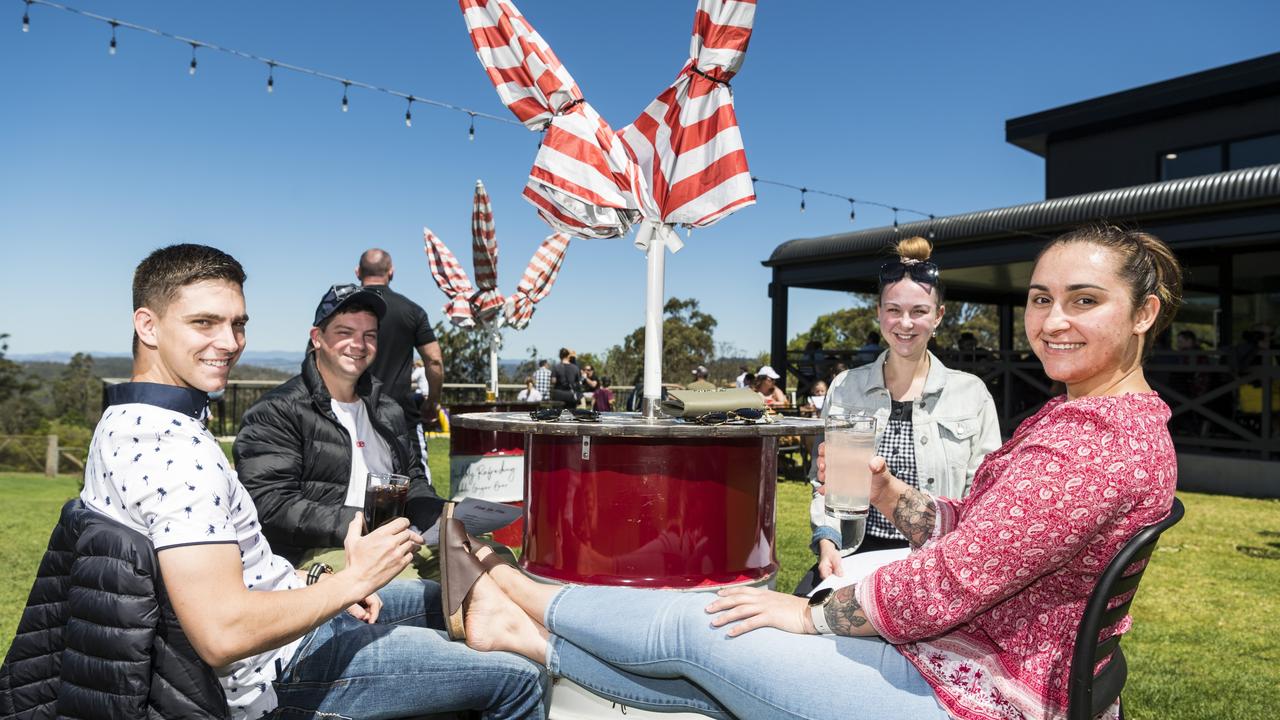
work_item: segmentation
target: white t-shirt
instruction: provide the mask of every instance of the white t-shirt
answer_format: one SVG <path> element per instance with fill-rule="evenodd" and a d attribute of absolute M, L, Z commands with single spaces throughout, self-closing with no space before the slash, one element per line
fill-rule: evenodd
<path fill-rule="evenodd" d="M 341 425 L 346 429 L 352 444 L 352 459 L 348 490 L 343 504 L 354 507 L 363 507 L 367 473 L 377 473 L 394 473 L 390 448 L 385 441 L 374 429 L 369 420 L 366 405 L 360 400 L 348 403 L 331 398 L 331 407 Z"/>
<path fill-rule="evenodd" d="M 424 397 L 429 394 L 430 384 L 425 373 L 425 368 L 415 365 L 412 371 L 410 380 L 417 392 L 421 393 Z"/>
<path fill-rule="evenodd" d="M 517 397 L 517 401 L 524 402 L 541 402 L 543 399 L 542 393 L 535 388 L 525 388 L 518 393 Z"/>
<path fill-rule="evenodd" d="M 256 508 L 212 434 L 197 419 L 203 406 L 203 393 L 172 386 L 129 382 L 108 388 L 111 403 L 95 429 L 85 470 L 85 485 L 80 497 L 89 507 L 149 537 L 156 550 L 198 544 L 237 543 L 242 560 L 244 585 L 252 591 L 271 591 L 304 587 L 305 583 L 287 560 L 274 554 L 260 530 Z M 287 666 L 302 638 L 282 647 L 252 656 L 215 670 L 226 693 L 232 719 L 257 718 L 276 707 L 276 697 L 271 682 L 276 678 L 276 661 Z"/>

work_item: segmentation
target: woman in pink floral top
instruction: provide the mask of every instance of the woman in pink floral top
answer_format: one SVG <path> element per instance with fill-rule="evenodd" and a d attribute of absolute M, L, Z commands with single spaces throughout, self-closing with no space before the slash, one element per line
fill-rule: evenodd
<path fill-rule="evenodd" d="M 511 650 L 547 664 L 550 670 L 617 702 L 644 708 L 742 718 L 956 718 L 983 720 L 1060 717 L 1065 715 L 1068 673 L 1076 628 L 1099 576 L 1124 543 L 1142 528 L 1168 515 L 1176 483 L 1176 458 L 1166 425 L 1170 412 L 1145 381 L 1141 362 L 1180 304 L 1181 272 L 1167 245 L 1147 234 L 1100 226 L 1073 231 L 1049 243 L 1036 261 L 1024 316 L 1028 341 L 1050 377 L 1067 385 L 1067 394 L 1050 401 L 979 467 L 971 493 L 961 501 L 933 497 L 891 476 L 881 458 L 872 458 L 872 503 L 912 541 L 912 553 L 852 585 L 809 600 L 755 588 L 725 589 L 709 605 L 705 595 L 613 588 L 537 585 L 508 566 L 497 566 L 472 587 L 467 640 L 475 648 Z M 825 477 L 825 463 L 819 450 L 819 477 Z M 1127 631 L 1128 617 L 1110 631 Z"/>

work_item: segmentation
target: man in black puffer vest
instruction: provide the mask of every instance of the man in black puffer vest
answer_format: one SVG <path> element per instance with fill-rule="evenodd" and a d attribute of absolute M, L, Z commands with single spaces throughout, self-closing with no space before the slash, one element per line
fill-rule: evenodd
<path fill-rule="evenodd" d="M 332 286 L 317 308 L 309 347 L 299 374 L 266 394 L 247 411 L 232 450 L 238 476 L 257 506 L 263 531 L 274 550 L 296 566 L 317 558 L 336 565 L 342 558 L 341 548 L 349 523 L 362 506 L 366 475 L 370 472 L 402 474 L 411 478 L 406 515 L 422 531 L 436 523 L 444 504 L 426 478 L 402 410 L 368 370 L 377 353 L 378 324 L 387 307 L 378 294 L 355 285 Z"/>

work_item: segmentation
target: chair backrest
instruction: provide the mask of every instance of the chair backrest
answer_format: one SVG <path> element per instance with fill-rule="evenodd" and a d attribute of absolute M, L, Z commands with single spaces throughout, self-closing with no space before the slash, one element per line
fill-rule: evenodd
<path fill-rule="evenodd" d="M 1119 645 L 1122 635 L 1116 634 L 1099 643 L 1098 638 L 1101 631 L 1120 621 L 1128 612 L 1133 600 L 1133 595 L 1114 607 L 1107 607 L 1113 600 L 1136 590 L 1161 534 L 1182 519 L 1184 512 L 1183 504 L 1175 497 L 1169 514 L 1165 519 L 1144 528 L 1125 544 L 1103 572 L 1088 602 L 1078 629 L 1070 672 L 1067 716 L 1069 720 L 1091 720 L 1118 699 L 1127 677 L 1127 665 Z M 1111 661 L 1095 676 L 1093 670 L 1096 664 L 1109 656 Z M 1130 566 L 1148 560 L 1135 569 Z"/>

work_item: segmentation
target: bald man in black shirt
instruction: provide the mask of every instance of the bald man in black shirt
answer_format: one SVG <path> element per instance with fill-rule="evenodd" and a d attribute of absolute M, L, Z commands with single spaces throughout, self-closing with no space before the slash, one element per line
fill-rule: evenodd
<path fill-rule="evenodd" d="M 411 300 L 388 288 L 395 272 L 391 256 L 382 249 L 372 248 L 362 253 L 356 273 L 361 285 L 380 294 L 388 307 L 379 327 L 378 354 L 368 370 L 383 383 L 386 392 L 392 396 L 403 409 L 409 426 L 416 427 L 415 438 L 427 478 L 431 478 L 423 432 L 424 425 L 431 423 L 437 416 L 444 372 L 442 353 L 425 310 Z M 422 360 L 429 387 L 421 406 L 415 406 L 411 378 L 415 349 Z"/>

